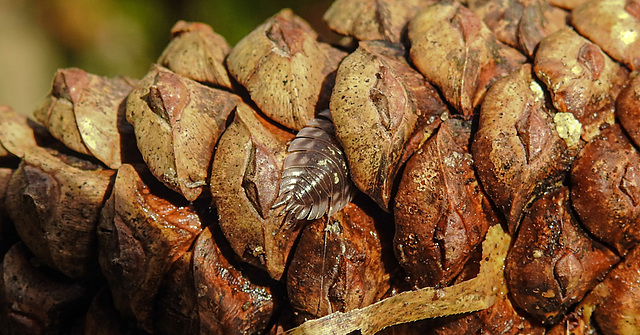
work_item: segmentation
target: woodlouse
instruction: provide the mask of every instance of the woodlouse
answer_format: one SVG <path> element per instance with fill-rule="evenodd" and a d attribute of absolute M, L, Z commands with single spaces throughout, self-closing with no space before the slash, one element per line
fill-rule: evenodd
<path fill-rule="evenodd" d="M 285 205 L 280 215 L 287 213 L 284 223 L 289 223 L 291 219 L 304 220 L 314 220 L 326 215 L 331 216 L 348 204 L 354 195 L 356 189 L 350 178 L 345 156 L 336 138 L 331 116 L 329 110 L 324 110 L 308 123 L 289 144 L 288 153 L 283 165 L 283 170 L 278 197 L 273 207 Z"/>

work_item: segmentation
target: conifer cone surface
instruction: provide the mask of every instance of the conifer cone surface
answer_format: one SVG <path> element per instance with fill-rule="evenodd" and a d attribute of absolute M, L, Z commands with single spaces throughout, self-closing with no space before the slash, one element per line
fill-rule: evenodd
<path fill-rule="evenodd" d="M 51 93 L 34 107 L 34 118 L 24 118 L 5 105 L 0 110 L 0 334 L 280 334 L 310 325 L 330 334 L 367 311 L 358 329 L 369 335 L 372 324 L 383 334 L 640 334 L 640 111 L 640 3 L 636 0 L 448 0 L 442 1 L 336 0 L 323 17 L 329 27 L 345 38 L 337 45 L 326 43 L 308 23 L 288 8 L 274 14 L 232 47 L 206 23 L 178 21 L 171 31 L 171 42 L 143 78 L 101 77 L 73 67 L 53 73 Z M 352 201 L 330 217 L 307 221 L 283 214 L 286 205 L 277 202 L 287 148 L 300 129 L 328 108 L 335 130 L 330 142 L 339 144 L 356 191 Z M 317 158 L 301 161 L 295 171 L 309 184 L 291 196 L 320 200 L 318 188 L 340 187 L 340 178 L 330 178 L 332 160 Z M 402 309 L 403 296 L 434 292 L 421 306 L 438 306 L 445 315 Z M 504 248 L 504 265 L 494 273 L 482 268 L 496 259 L 483 255 Z M 476 293 L 484 306 L 465 310 L 464 300 Z M 320 153 L 328 148 L 319 135 L 312 144 Z M 399 324 L 410 314 L 419 322 Z M 464 286 L 489 288 L 465 293 Z M 395 316 L 383 307 L 400 306 Z M 498 227 L 507 238 L 495 238 Z M 419 315 L 443 315 L 430 320 Z"/>

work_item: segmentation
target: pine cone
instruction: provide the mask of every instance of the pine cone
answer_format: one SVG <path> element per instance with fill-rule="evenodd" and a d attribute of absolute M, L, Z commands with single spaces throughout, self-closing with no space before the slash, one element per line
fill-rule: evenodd
<path fill-rule="evenodd" d="M 352 41 L 334 45 L 324 43 L 309 24 L 286 8 L 264 22 L 232 48 L 206 24 L 179 21 L 172 30 L 172 40 L 143 79 L 103 78 L 75 68 L 59 70 L 54 76 L 51 93 L 36 107 L 35 122 L 20 116 L 6 106 L 0 106 L 0 252 L 4 255 L 0 273 L 0 332 L 8 334 L 280 334 L 284 333 L 441 334 L 623 334 L 640 333 L 638 288 L 640 259 L 640 124 L 637 116 L 640 103 L 640 41 L 640 5 L 636 0 L 524 1 L 492 0 L 405 1 L 337 0 L 324 16 L 329 26 Z M 343 209 L 333 207 L 345 199 L 351 200 Z"/>

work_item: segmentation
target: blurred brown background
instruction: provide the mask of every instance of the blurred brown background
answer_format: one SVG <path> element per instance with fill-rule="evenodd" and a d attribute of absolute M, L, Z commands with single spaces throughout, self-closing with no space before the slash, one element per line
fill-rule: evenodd
<path fill-rule="evenodd" d="M 177 20 L 198 21 L 211 25 L 215 31 L 225 37 L 232 46 L 255 27 L 283 8 L 291 8 L 298 15 L 304 18 L 323 35 L 329 34 L 328 29 L 321 18 L 332 0 L 273 0 L 269 1 L 247 0 L 58 0 L 0 0 L 0 104 L 9 105 L 19 112 L 29 116 L 47 93 L 55 70 L 64 67 L 78 67 L 92 73 L 107 76 L 123 75 L 138 78 L 144 75 L 151 64 L 160 54 L 169 40 L 171 27 Z"/>

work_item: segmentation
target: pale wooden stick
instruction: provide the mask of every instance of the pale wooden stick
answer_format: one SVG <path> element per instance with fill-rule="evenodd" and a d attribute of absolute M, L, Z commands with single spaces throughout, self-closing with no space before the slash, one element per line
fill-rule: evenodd
<path fill-rule="evenodd" d="M 286 333 L 291 335 L 314 334 L 347 334 L 359 329 L 363 335 L 371 335 L 389 326 L 431 318 L 439 317 L 480 310 L 490 307 L 494 302 L 503 284 L 503 274 L 504 262 L 510 243 L 510 236 L 504 232 L 500 225 L 495 225 L 489 230 L 483 243 L 483 255 L 478 276 L 470 280 L 448 287 L 437 289 L 430 287 L 401 293 L 360 309 L 352 310 L 344 313 L 340 312 L 333 313 L 318 319 L 310 320 Z"/>

